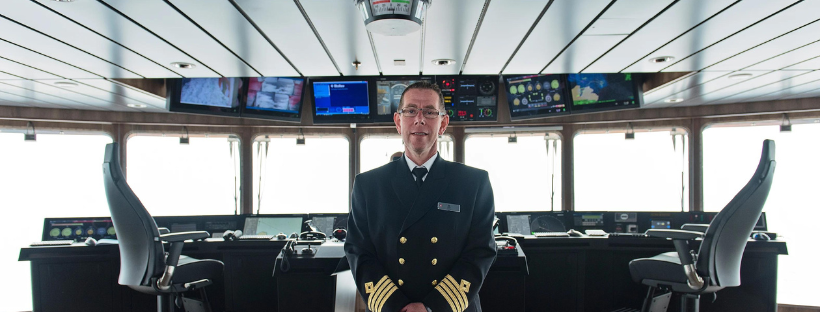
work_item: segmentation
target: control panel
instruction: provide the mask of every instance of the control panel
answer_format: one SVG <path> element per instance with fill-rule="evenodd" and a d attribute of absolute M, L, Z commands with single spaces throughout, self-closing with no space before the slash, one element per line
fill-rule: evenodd
<path fill-rule="evenodd" d="M 498 92 L 499 80 L 498 76 L 436 76 L 436 82 L 441 89 L 444 100 L 445 107 L 450 118 L 450 122 L 471 121 L 496 121 L 498 108 Z"/>

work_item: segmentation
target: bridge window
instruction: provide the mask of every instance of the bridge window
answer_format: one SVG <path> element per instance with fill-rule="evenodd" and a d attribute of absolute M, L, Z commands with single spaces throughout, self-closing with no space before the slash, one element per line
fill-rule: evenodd
<path fill-rule="evenodd" d="M 689 144 L 686 133 L 679 129 L 667 129 L 633 129 L 634 139 L 625 140 L 625 131 L 587 131 L 577 134 L 574 140 L 573 162 L 574 178 L 574 206 L 576 211 L 677 211 L 688 210 L 689 202 L 688 171 L 688 156 Z"/>
<path fill-rule="evenodd" d="M 336 135 L 320 136 L 304 136 L 304 144 L 297 144 L 297 135 L 264 135 L 256 138 L 253 147 L 253 211 L 265 214 L 308 213 L 347 213 L 349 209 L 350 177 L 350 144 L 348 138 Z"/>
<path fill-rule="evenodd" d="M 239 173 L 239 139 L 228 135 L 190 135 L 190 144 L 180 144 L 180 134 L 139 134 L 133 135 L 127 139 L 125 169 L 128 183 L 152 216 L 218 215 L 233 214 L 240 209 Z"/>
<path fill-rule="evenodd" d="M 517 142 L 509 143 L 511 134 L 472 134 L 467 137 L 465 144 L 465 164 L 488 171 L 494 194 L 496 211 L 548 211 L 552 209 L 558 211 L 562 210 L 561 192 L 561 160 L 562 142 L 558 135 L 554 133 L 546 134 L 542 133 L 520 133 L 514 134 Z"/>
<path fill-rule="evenodd" d="M 4 207 L 9 221 L 4 224 L 7 233 L 12 233 L 15 238 L 12 248 L 0 248 L 0 264 L 4 269 L 4 277 L 14 283 L 4 283 L 0 288 L 0 293 L 4 293 L 3 307 L 8 310 L 17 311 L 32 311 L 30 261 L 18 262 L 19 251 L 17 244 L 41 241 L 43 218 L 51 217 L 110 216 L 103 186 L 102 165 L 105 145 L 112 142 L 111 137 L 103 134 L 81 134 L 77 133 L 49 134 L 37 128 L 37 142 L 25 142 L 23 132 L 10 133 L 5 128 L 0 134 L 0 144 L 4 152 L 0 154 L 0 164 L 3 164 L 0 176 L 0 188 L 5 196 L 0 196 L 0 207 Z"/>
<path fill-rule="evenodd" d="M 389 162 L 390 156 L 397 152 L 404 152 L 405 148 L 402 142 L 401 136 L 397 134 L 391 134 L 389 135 L 367 135 L 362 139 L 360 147 L 360 172 L 365 172 L 383 165 Z M 449 161 L 453 161 L 453 141 L 452 136 L 446 134 L 438 138 L 438 151 L 442 158 Z"/>
<path fill-rule="evenodd" d="M 812 282 L 820 279 L 820 272 L 816 268 L 816 220 L 820 220 L 820 212 L 815 205 L 820 199 L 816 181 L 820 174 L 820 145 L 817 140 L 820 135 L 820 120 L 792 120 L 792 132 L 779 132 L 780 120 L 771 122 L 760 122 L 753 124 L 717 124 L 703 130 L 703 202 L 706 211 L 720 211 L 748 181 L 755 170 L 760 158 L 763 139 L 774 139 L 776 144 L 776 167 L 773 183 L 764 209 L 767 217 L 768 229 L 787 239 L 789 255 L 779 257 L 777 297 L 778 303 L 807 306 L 820 306 L 820 298 L 814 294 Z"/>

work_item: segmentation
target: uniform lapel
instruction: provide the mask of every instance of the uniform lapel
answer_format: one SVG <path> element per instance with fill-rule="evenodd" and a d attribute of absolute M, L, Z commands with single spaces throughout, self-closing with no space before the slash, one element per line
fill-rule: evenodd
<path fill-rule="evenodd" d="M 413 196 L 413 202 L 409 212 L 402 226 L 400 233 L 404 231 L 415 223 L 420 219 L 431 209 L 436 208 L 436 203 L 448 185 L 449 181 L 446 174 L 447 166 L 447 162 L 443 160 L 439 155 L 433 164 L 428 175 L 425 179 L 420 190 L 413 192 L 408 192 L 403 195 L 400 194 L 399 197 L 406 196 Z M 415 186 L 412 176 L 408 181 L 411 189 L 419 189 Z M 404 167 L 405 171 L 409 171 L 408 167 Z"/>
<path fill-rule="evenodd" d="M 395 163 L 395 170 L 392 182 L 393 189 L 398 198 L 399 198 L 402 209 L 401 211 L 407 211 L 412 207 L 416 200 L 419 191 L 417 187 L 410 171 L 404 158 L 401 158 L 393 162 Z"/>

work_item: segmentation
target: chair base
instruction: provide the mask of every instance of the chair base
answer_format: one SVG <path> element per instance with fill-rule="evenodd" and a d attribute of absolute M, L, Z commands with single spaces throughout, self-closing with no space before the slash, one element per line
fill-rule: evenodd
<path fill-rule="evenodd" d="M 674 292 L 667 289 L 661 289 L 664 293 L 656 295 L 657 287 L 649 287 L 647 295 L 642 306 L 641 312 L 667 312 L 671 298 Z M 698 294 L 682 293 L 677 293 L 680 297 L 680 312 L 699 312 L 699 303 L 700 295 Z"/>
<path fill-rule="evenodd" d="M 182 293 L 164 293 L 157 296 L 157 312 L 211 312 L 210 304 L 204 289 L 199 289 L 201 299 L 188 298 L 184 297 Z"/>

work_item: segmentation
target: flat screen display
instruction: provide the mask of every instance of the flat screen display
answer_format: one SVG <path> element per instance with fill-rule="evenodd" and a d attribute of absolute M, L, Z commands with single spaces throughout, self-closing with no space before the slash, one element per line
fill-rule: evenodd
<path fill-rule="evenodd" d="M 421 81 L 426 81 L 431 82 L 433 78 L 427 77 L 383 77 L 377 79 L 375 83 L 376 85 L 376 117 L 377 121 L 391 121 L 394 113 L 397 112 L 400 102 L 401 96 L 405 89 L 412 84 Z"/>
<path fill-rule="evenodd" d="M 312 81 L 314 106 L 314 122 L 355 122 L 358 120 L 368 120 L 370 115 L 369 81 L 364 80 L 353 80 L 349 81 Z"/>
<path fill-rule="evenodd" d="M 507 215 L 507 227 L 508 233 L 513 233 L 525 235 L 530 235 L 532 234 L 531 230 L 530 215 Z"/>
<path fill-rule="evenodd" d="M 570 108 L 573 113 L 578 113 L 607 110 L 634 108 L 639 108 L 642 101 L 638 83 L 635 75 L 630 73 L 612 73 L 608 74 L 572 74 L 568 75 L 568 80 L 572 98 L 572 103 Z"/>
<path fill-rule="evenodd" d="M 243 117 L 252 117 L 276 119 L 288 121 L 300 121 L 304 86 L 305 80 L 301 78 L 275 77 L 253 77 L 248 79 L 248 87 L 246 104 L 242 114 Z"/>
<path fill-rule="evenodd" d="M 287 235 L 295 233 L 301 233 L 302 225 L 302 217 L 246 217 L 242 235 L 276 235 L 280 233 Z"/>
<path fill-rule="evenodd" d="M 436 82 L 441 89 L 444 100 L 444 105 L 451 122 L 474 121 L 497 121 L 497 104 L 498 83 L 499 85 L 498 76 L 436 76 Z"/>
<path fill-rule="evenodd" d="M 90 237 L 97 239 L 116 239 L 116 233 L 111 218 L 56 218 L 58 219 L 46 218 L 44 226 L 43 241 L 54 240 L 81 240 Z"/>
<path fill-rule="evenodd" d="M 240 112 L 240 91 L 243 86 L 243 78 L 224 78 L 185 78 L 177 80 L 170 85 L 169 110 L 179 112 L 198 113 L 220 115 L 238 116 Z"/>
<path fill-rule="evenodd" d="M 568 103 L 569 99 L 566 95 L 566 84 L 562 76 L 558 75 L 529 75 L 525 76 L 506 77 L 506 85 L 507 99 L 512 120 L 518 120 L 570 114 Z"/>

